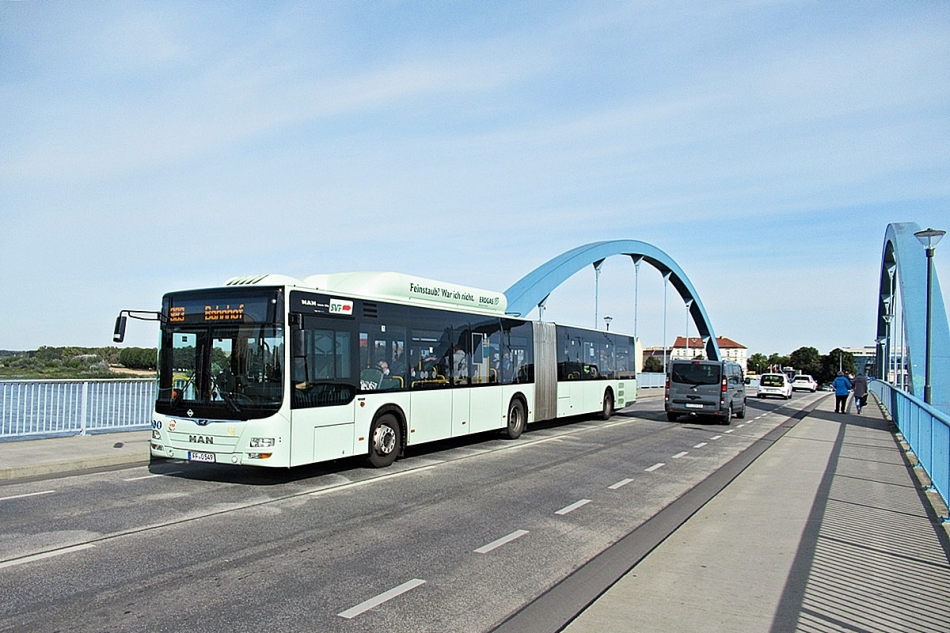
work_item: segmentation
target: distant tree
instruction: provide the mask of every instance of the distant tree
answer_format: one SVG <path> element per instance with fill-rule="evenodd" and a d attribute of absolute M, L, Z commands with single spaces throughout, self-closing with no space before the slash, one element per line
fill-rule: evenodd
<path fill-rule="evenodd" d="M 643 364 L 643 372 L 654 372 L 661 373 L 664 371 L 663 364 L 661 360 L 653 356 L 648 356 L 645 360 Z"/>
<path fill-rule="evenodd" d="M 759 353 L 754 353 L 748 358 L 747 367 L 749 372 L 759 374 L 763 373 L 767 370 L 768 364 L 768 358 L 763 354 Z"/>
<path fill-rule="evenodd" d="M 836 348 L 827 355 L 821 357 L 821 368 L 820 377 L 815 378 L 821 383 L 829 383 L 833 381 L 839 370 L 839 366 L 844 373 L 849 374 L 854 374 L 856 369 L 853 354 L 845 352 L 838 348 Z"/>
<path fill-rule="evenodd" d="M 813 347 L 802 347 L 790 353 L 789 360 L 789 364 L 800 372 L 814 377 L 820 374 L 822 367 L 821 356 L 817 349 Z"/>
<path fill-rule="evenodd" d="M 141 370 L 154 370 L 157 366 L 157 348 L 144 348 L 130 347 L 122 349 L 119 355 L 119 362 L 127 368 Z"/>

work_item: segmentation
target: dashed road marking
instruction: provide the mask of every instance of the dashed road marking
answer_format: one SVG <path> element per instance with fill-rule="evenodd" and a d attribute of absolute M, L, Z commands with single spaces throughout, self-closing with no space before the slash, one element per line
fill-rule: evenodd
<path fill-rule="evenodd" d="M 425 580 L 413 579 L 379 595 L 355 606 L 338 614 L 339 617 L 346 619 L 351 619 L 388 601 L 406 592 L 425 584 Z"/>
<path fill-rule="evenodd" d="M 688 452 L 684 451 L 683 451 L 672 456 L 673 459 L 678 459 L 688 455 Z"/>
<path fill-rule="evenodd" d="M 646 469 L 645 468 L 645 472 L 653 472 L 658 469 L 664 466 L 666 464 L 664 463 L 658 463 Z"/>
<path fill-rule="evenodd" d="M 707 445 L 709 443 L 705 442 L 702 442 L 692 447 L 698 449 L 703 447 Z"/>
<path fill-rule="evenodd" d="M 530 532 L 526 530 L 518 530 L 508 535 L 487 544 L 474 550 L 475 553 L 485 554 L 489 552 L 526 535 Z"/>
<path fill-rule="evenodd" d="M 565 515 L 591 502 L 591 500 L 587 499 L 582 499 L 555 512 L 556 515 Z"/>
<path fill-rule="evenodd" d="M 0 502 L 8 500 L 44 495 L 48 494 L 52 494 L 56 492 L 54 489 L 45 491 L 15 495 L 0 498 Z"/>
<path fill-rule="evenodd" d="M 710 440 L 717 440 L 722 438 L 722 436 L 721 435 L 717 435 L 712 437 L 711 436 Z"/>
<path fill-rule="evenodd" d="M 180 474 L 185 471 L 170 471 L 172 472 L 163 473 L 151 474 L 143 476 L 123 479 L 123 481 L 129 482 L 142 480 L 150 478 L 162 477 L 167 476 Z"/>
<path fill-rule="evenodd" d="M 627 478 L 607 487 L 611 490 L 616 490 L 632 482 L 632 479 Z"/>

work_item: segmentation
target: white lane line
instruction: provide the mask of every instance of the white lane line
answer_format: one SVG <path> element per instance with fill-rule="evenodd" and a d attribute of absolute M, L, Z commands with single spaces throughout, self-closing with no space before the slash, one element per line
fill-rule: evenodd
<path fill-rule="evenodd" d="M 172 471 L 172 472 L 153 474 L 138 477 L 122 479 L 127 482 L 137 481 L 146 479 L 151 478 L 161 477 L 180 474 L 185 471 Z"/>
<path fill-rule="evenodd" d="M 742 424 L 737 425 L 737 428 L 742 428 L 747 425 L 744 423 Z"/>
<path fill-rule="evenodd" d="M 413 468 L 403 471 L 371 478 L 366 480 L 336 484 L 307 493 L 310 496 L 320 496 L 326 494 L 360 486 L 369 485 L 374 483 L 417 473 L 435 468 L 446 462 L 440 461 L 439 462 L 417 468 Z"/>
<path fill-rule="evenodd" d="M 698 449 L 703 447 L 707 445 L 709 443 L 705 442 L 702 442 L 692 447 Z"/>
<path fill-rule="evenodd" d="M 555 512 L 555 514 L 563 516 L 591 502 L 591 500 L 587 499 L 583 499 L 578 501 Z"/>
<path fill-rule="evenodd" d="M 474 550 L 474 553 L 485 554 L 526 535 L 530 532 L 526 530 L 518 530 L 510 534 L 485 545 Z"/>
<path fill-rule="evenodd" d="M 40 560 L 95 547 L 95 544 L 86 544 L 78 545 L 64 548 L 53 551 L 24 557 L 3 562 L 0 562 L 0 569 L 17 566 L 23 564 L 34 562 Z"/>
<path fill-rule="evenodd" d="M 666 464 L 662 463 L 658 463 L 646 469 L 645 468 L 645 472 L 652 472 L 664 466 Z"/>
<path fill-rule="evenodd" d="M 711 436 L 710 440 L 717 440 L 722 438 L 722 436 L 721 435 L 717 435 L 712 437 Z"/>
<path fill-rule="evenodd" d="M 688 455 L 688 452 L 684 451 L 683 451 L 672 456 L 673 459 L 678 459 Z"/>
<path fill-rule="evenodd" d="M 608 489 L 612 490 L 616 490 L 632 482 L 633 479 L 626 478 L 608 487 Z"/>
<path fill-rule="evenodd" d="M 730 434 L 734 432 L 736 430 L 734 429 L 730 429 L 723 432 L 726 434 Z"/>
<path fill-rule="evenodd" d="M 425 584 L 425 580 L 414 579 L 355 606 L 338 614 L 339 617 L 346 619 L 351 619 L 404 593 Z"/>
<path fill-rule="evenodd" d="M 511 450 L 524 448 L 528 447 L 532 447 L 539 444 L 550 442 L 560 442 L 564 440 L 564 436 L 559 436 L 561 435 L 538 440 L 534 440 L 529 442 L 520 443 L 509 448 L 503 449 L 501 450 Z"/>
<path fill-rule="evenodd" d="M 45 491 L 15 495 L 0 498 L 0 502 L 10 500 L 21 498 L 44 495 L 48 494 L 52 494 L 56 492 L 54 489 Z"/>
<path fill-rule="evenodd" d="M 766 416 L 768 414 L 761 414 L 754 419 L 757 420 L 758 420 Z"/>

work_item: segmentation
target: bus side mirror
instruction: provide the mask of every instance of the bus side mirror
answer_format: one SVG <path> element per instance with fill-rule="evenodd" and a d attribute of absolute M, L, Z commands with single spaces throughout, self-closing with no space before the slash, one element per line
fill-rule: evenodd
<path fill-rule="evenodd" d="M 305 330 L 296 328 L 292 330 L 291 346 L 292 358 L 306 358 L 306 343 Z"/>
<path fill-rule="evenodd" d="M 127 321 L 127 317 L 121 313 L 116 319 L 114 332 L 113 341 L 117 343 L 122 343 L 124 339 Z"/>

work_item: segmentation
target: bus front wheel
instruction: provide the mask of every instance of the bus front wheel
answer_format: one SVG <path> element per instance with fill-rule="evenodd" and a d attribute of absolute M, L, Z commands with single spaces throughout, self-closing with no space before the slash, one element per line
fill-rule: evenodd
<path fill-rule="evenodd" d="M 507 425 L 503 435 L 509 439 L 517 439 L 525 429 L 526 425 L 526 417 L 524 405 L 520 399 L 515 398 L 510 402 L 507 418 Z"/>
<path fill-rule="evenodd" d="M 380 416 L 374 423 L 370 435 L 368 462 L 373 466 L 378 468 L 390 466 L 395 460 L 398 454 L 401 442 L 401 428 L 397 419 L 391 413 Z"/>
<path fill-rule="evenodd" d="M 601 414 L 601 418 L 604 420 L 609 420 L 612 416 L 614 412 L 614 400 L 612 391 L 609 389 L 604 393 L 603 404 L 603 408 Z"/>

